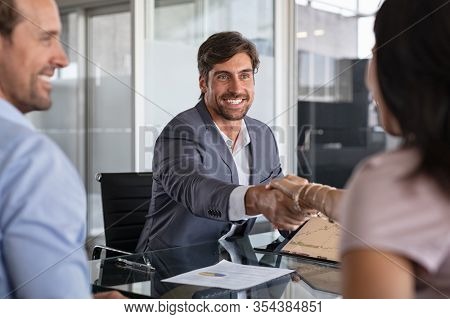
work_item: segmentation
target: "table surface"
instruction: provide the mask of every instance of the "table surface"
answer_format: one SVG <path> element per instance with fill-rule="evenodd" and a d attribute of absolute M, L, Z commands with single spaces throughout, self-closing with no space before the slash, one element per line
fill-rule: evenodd
<path fill-rule="evenodd" d="M 251 298 L 266 299 L 291 298 L 295 299 L 314 298 L 340 298 L 340 272 L 339 265 L 315 260 L 306 257 L 282 255 L 274 252 L 263 252 L 254 248 L 269 245 L 274 248 L 280 240 L 278 232 L 269 232 L 227 241 L 224 245 L 219 242 L 207 243 L 191 246 L 160 250 L 139 254 L 105 258 L 90 261 L 91 281 L 94 291 L 100 291 L 106 289 L 115 289 L 123 292 L 128 296 L 138 298 Z M 238 291 L 215 288 L 167 283 L 160 280 L 186 272 L 216 264 L 223 259 L 243 264 L 290 269 L 295 272 L 243 291 Z M 122 259 L 139 264 L 145 266 L 137 268 L 135 264 L 127 265 Z M 156 269 L 152 270 L 144 265 L 148 262 Z"/>

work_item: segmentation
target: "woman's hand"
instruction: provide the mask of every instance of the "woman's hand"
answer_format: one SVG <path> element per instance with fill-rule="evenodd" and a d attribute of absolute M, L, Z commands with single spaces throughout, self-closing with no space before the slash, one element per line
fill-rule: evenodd
<path fill-rule="evenodd" d="M 338 190 L 333 187 L 325 185 L 310 183 L 305 179 L 297 176 L 289 175 L 281 179 L 274 180 L 266 187 L 269 189 L 276 189 L 282 192 L 294 201 L 298 212 L 310 217 L 318 216 L 323 217 L 319 212 L 320 212 L 328 216 L 329 218 L 336 219 L 335 212 L 337 206 L 343 193 L 343 190 Z"/>
<path fill-rule="evenodd" d="M 302 199 L 304 198 L 299 198 L 298 195 L 304 187 L 308 187 L 309 183 L 306 179 L 296 176 L 288 175 L 281 179 L 272 180 L 270 184 L 265 187 L 271 189 L 276 189 L 280 191 L 294 201 L 297 211 L 302 214 L 309 218 L 317 215 L 317 210 Z"/>

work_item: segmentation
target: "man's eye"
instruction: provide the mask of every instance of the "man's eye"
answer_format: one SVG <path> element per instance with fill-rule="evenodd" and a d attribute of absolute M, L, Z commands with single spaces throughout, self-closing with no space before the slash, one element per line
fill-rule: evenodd
<path fill-rule="evenodd" d="M 248 73 L 244 73 L 242 74 L 241 75 L 241 79 L 246 80 L 251 78 L 251 75 Z"/>
<path fill-rule="evenodd" d="M 52 40 L 52 37 L 50 36 L 45 36 L 41 37 L 41 42 L 46 45 L 50 45 Z"/>
<path fill-rule="evenodd" d="M 221 80 L 225 81 L 223 80 L 228 80 L 229 76 L 225 74 L 221 74 L 217 76 L 217 79 L 223 81 Z"/>

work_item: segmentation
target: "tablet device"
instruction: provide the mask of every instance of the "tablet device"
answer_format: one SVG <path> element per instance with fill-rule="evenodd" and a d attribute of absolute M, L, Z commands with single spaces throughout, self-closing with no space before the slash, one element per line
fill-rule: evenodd
<path fill-rule="evenodd" d="M 339 225 L 326 219 L 314 217 L 309 220 L 305 223 L 294 233 L 287 239 L 282 240 L 282 237 L 264 247 L 258 247 L 254 248 L 255 252 L 273 253 L 277 254 L 308 258 L 331 263 L 339 263 L 339 246 L 341 234 L 341 230 Z"/>

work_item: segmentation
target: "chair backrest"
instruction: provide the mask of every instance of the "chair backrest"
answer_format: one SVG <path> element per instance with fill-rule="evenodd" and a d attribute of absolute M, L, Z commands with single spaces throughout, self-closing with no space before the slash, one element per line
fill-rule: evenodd
<path fill-rule="evenodd" d="M 145 222 L 145 217 L 148 212 L 151 197 L 152 185 L 152 173 L 99 173 L 96 178 L 101 184 L 101 188 L 105 234 L 106 246 L 128 252 L 134 252 L 139 238 Z"/>

